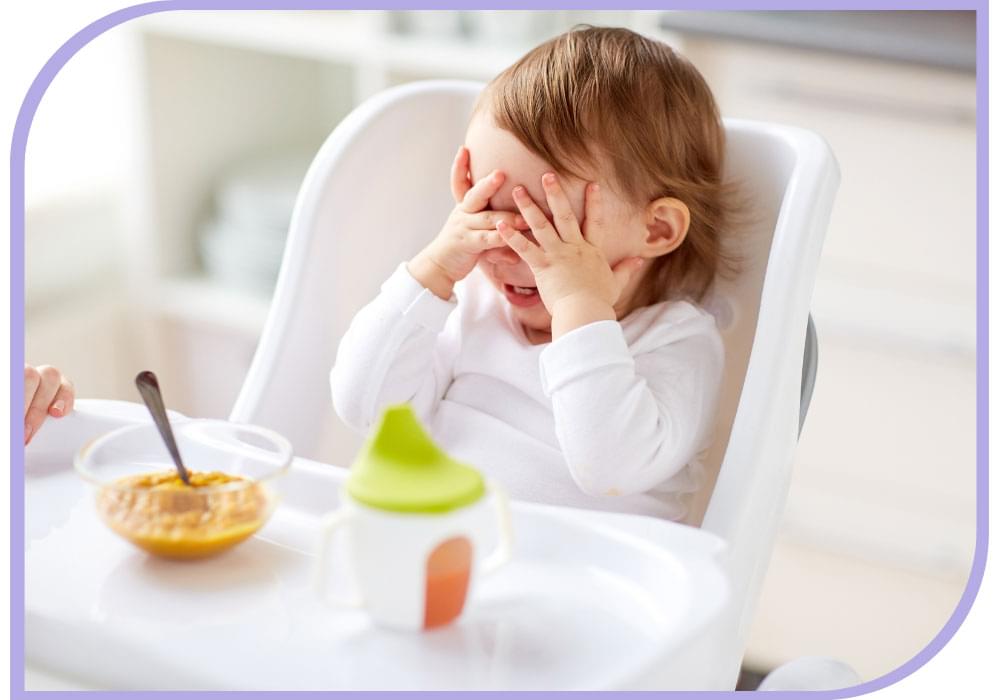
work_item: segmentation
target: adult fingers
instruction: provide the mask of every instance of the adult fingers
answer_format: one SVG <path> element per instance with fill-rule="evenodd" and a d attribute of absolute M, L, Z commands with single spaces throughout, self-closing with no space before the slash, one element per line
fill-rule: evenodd
<path fill-rule="evenodd" d="M 481 211 L 486 208 L 489 203 L 490 198 L 498 192 L 504 181 L 505 175 L 500 170 L 495 170 L 477 182 L 466 192 L 460 205 L 461 209 L 469 214 Z"/>
<path fill-rule="evenodd" d="M 512 249 L 528 264 L 533 267 L 540 263 L 544 254 L 541 248 L 527 239 L 524 235 L 504 222 L 498 224 L 497 230 L 508 246 Z"/>
<path fill-rule="evenodd" d="M 605 228 L 606 224 L 603 199 L 601 189 L 597 183 L 589 183 L 585 190 L 585 216 L 583 224 L 583 235 L 586 240 L 595 246 L 599 246 L 605 237 Z"/>
<path fill-rule="evenodd" d="M 32 398 L 25 415 L 25 444 L 27 444 L 42 425 L 48 413 L 49 408 L 61 385 L 62 376 L 58 369 L 50 366 L 39 366 L 38 371 L 40 381 Z"/>
<path fill-rule="evenodd" d="M 36 368 L 29 365 L 25 365 L 24 372 L 24 416 L 26 417 L 29 407 L 41 380 L 40 374 Z"/>
<path fill-rule="evenodd" d="M 563 241 L 558 233 L 545 215 L 531 197 L 523 186 L 517 186 L 512 191 L 515 203 L 529 226 L 536 239 L 543 249 L 553 248 Z"/>
<path fill-rule="evenodd" d="M 453 161 L 451 169 L 451 190 L 456 203 L 461 203 L 471 187 L 471 183 L 469 177 L 469 151 L 464 145 L 459 148 Z"/>
<path fill-rule="evenodd" d="M 579 223 L 561 186 L 555 173 L 547 173 L 542 176 L 542 183 L 543 187 L 556 230 L 563 241 L 572 242 L 583 242 L 583 236 L 580 230 Z"/>
<path fill-rule="evenodd" d="M 71 382 L 64 377 L 48 410 L 49 415 L 59 418 L 66 415 L 72 411 L 73 406 L 75 399 L 75 390 Z"/>

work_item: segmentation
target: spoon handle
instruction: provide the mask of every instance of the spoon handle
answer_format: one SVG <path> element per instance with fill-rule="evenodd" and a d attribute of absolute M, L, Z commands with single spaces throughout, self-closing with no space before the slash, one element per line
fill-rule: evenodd
<path fill-rule="evenodd" d="M 190 485 L 190 478 L 187 470 L 184 466 L 172 431 L 157 379 L 154 373 L 150 371 L 143 371 L 136 376 L 135 381 L 136 386 L 145 404 L 152 416 L 155 424 L 167 448 L 181 478 L 185 484 Z"/>

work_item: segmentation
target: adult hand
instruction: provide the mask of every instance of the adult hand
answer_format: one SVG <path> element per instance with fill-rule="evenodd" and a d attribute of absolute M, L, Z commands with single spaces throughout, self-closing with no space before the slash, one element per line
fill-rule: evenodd
<path fill-rule="evenodd" d="M 36 367 L 25 365 L 24 376 L 24 419 L 25 429 L 24 444 L 27 445 L 40 428 L 47 416 L 61 417 L 72 411 L 75 395 L 73 384 L 55 367 L 44 365 Z"/>

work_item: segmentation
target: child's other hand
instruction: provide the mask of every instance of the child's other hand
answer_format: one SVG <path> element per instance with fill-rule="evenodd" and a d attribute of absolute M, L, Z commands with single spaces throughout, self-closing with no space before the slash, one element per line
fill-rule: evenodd
<path fill-rule="evenodd" d="M 425 287 L 443 299 L 450 299 L 454 284 L 467 276 L 477 264 L 480 254 L 486 250 L 507 245 L 497 231 L 498 223 L 503 222 L 516 228 L 526 228 L 526 221 L 514 212 L 488 210 L 489 200 L 500 190 L 505 178 L 502 172 L 496 170 L 472 185 L 469 169 L 469 150 L 463 146 L 456 155 L 451 172 L 451 190 L 457 205 L 452 211 L 437 237 L 407 264 L 408 271 Z"/>
<path fill-rule="evenodd" d="M 504 222 L 498 223 L 498 230 L 506 242 L 532 269 L 541 299 L 552 316 L 552 335 L 554 339 L 571 329 L 599 320 L 615 320 L 614 306 L 632 276 L 641 266 L 642 258 L 630 257 L 620 261 L 612 268 L 601 249 L 601 243 L 606 234 L 600 189 L 595 183 L 588 184 L 585 194 L 585 211 L 582 231 L 566 196 L 554 174 L 546 173 L 542 178 L 542 184 L 554 222 L 550 222 L 523 186 L 515 187 L 513 191 L 514 200 L 531 229 L 537 244 Z"/>
<path fill-rule="evenodd" d="M 25 427 L 24 444 L 27 445 L 38 431 L 47 416 L 62 417 L 72 410 L 75 394 L 73 384 L 55 367 L 45 365 L 37 367 L 25 365 L 24 376 L 24 421 Z"/>

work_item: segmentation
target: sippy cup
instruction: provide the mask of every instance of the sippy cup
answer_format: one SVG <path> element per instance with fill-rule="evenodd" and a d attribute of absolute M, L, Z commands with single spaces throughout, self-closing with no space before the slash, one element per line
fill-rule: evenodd
<path fill-rule="evenodd" d="M 342 506 L 324 519 L 318 561 L 317 585 L 321 595 L 339 604 L 364 607 L 375 622 L 388 627 L 409 630 L 427 629 L 447 624 L 460 616 L 475 576 L 492 572 L 510 558 L 512 537 L 507 496 L 493 483 L 487 484 L 479 472 L 450 458 L 432 442 L 407 404 L 387 408 L 377 428 L 357 457 L 341 494 Z M 332 538 L 339 529 L 345 530 L 348 562 L 360 596 L 358 600 L 334 599 L 327 591 L 326 575 Z M 481 556 L 480 549 L 497 532 L 499 543 L 489 556 Z"/>

